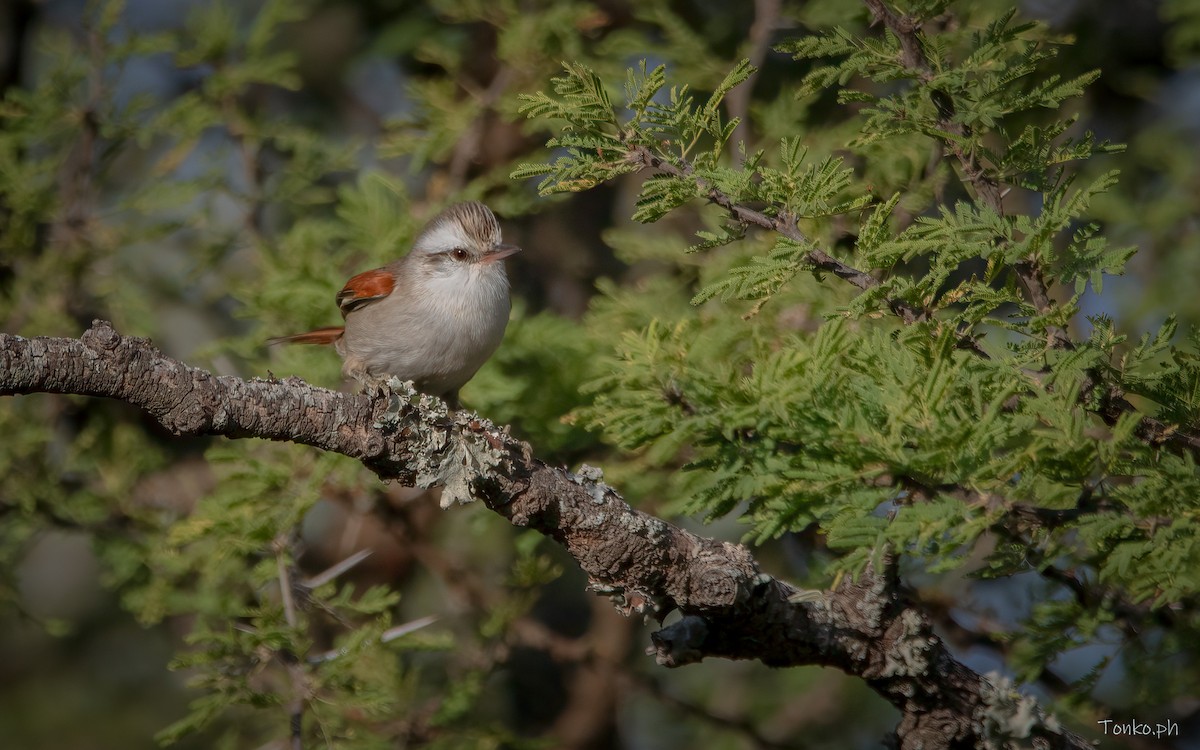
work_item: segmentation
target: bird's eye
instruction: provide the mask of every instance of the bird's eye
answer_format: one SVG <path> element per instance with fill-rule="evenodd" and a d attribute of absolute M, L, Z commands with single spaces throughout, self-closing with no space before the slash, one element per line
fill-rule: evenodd
<path fill-rule="evenodd" d="M 469 255 L 468 251 L 462 248 L 455 248 L 450 252 L 450 256 L 455 260 L 460 261 L 464 261 L 468 259 Z"/>

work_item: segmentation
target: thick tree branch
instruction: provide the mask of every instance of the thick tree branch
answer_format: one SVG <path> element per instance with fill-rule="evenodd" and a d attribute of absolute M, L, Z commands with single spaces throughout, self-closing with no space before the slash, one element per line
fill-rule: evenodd
<path fill-rule="evenodd" d="M 903 600 L 890 561 L 884 574 L 868 570 L 857 582 L 803 601 L 792 601 L 796 588 L 762 573 L 746 547 L 695 535 L 632 508 L 591 469 L 576 475 L 533 459 L 528 446 L 471 413 L 448 413 L 441 402 L 400 387 L 357 396 L 314 387 L 298 379 L 249 381 L 213 375 L 163 355 L 144 339 L 122 337 L 106 322 L 97 322 L 81 339 L 25 338 L 0 333 L 0 394 L 65 393 L 116 398 L 143 409 L 174 434 L 260 438 L 305 444 L 356 458 L 381 477 L 420 486 L 444 484 L 444 496 L 464 501 L 475 498 L 516 525 L 535 529 L 559 542 L 589 575 L 592 589 L 611 597 L 621 612 L 652 614 L 660 618 L 678 608 L 684 618 L 654 633 L 652 652 L 660 664 L 676 667 L 710 657 L 757 659 L 770 666 L 826 665 L 862 678 L 903 713 L 894 744 L 902 749 L 982 746 L 984 742 L 1050 748 L 1084 748 L 1084 740 L 1062 729 L 1004 681 L 974 673 L 953 658 L 921 612 Z"/>

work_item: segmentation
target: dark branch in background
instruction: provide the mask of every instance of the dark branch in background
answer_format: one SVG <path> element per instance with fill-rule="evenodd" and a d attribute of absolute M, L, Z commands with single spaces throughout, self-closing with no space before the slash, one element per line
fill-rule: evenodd
<path fill-rule="evenodd" d="M 509 66 L 503 65 L 495 74 L 486 89 L 480 90 L 466 79 L 460 80 L 460 84 L 477 103 L 479 107 L 479 113 L 458 140 L 451 157 L 447 171 L 450 191 L 455 192 L 461 189 L 466 182 L 467 174 L 472 163 L 478 158 L 483 147 L 489 116 L 494 113 L 496 105 L 515 77 L 514 70 Z"/>
<path fill-rule="evenodd" d="M 953 119 L 953 106 L 946 96 L 948 106 L 939 104 L 938 128 L 955 137 L 943 139 L 943 146 L 958 162 L 965 182 L 971 186 L 982 201 L 999 215 L 1003 215 L 1003 193 L 997 180 L 979 160 L 975 153 L 964 148 L 963 143 L 972 135 L 969 128 Z M 893 13 L 882 0 L 863 0 L 876 20 L 888 28 L 899 40 L 903 65 L 915 73 L 922 82 L 928 83 L 933 76 L 918 33 L 920 26 L 915 19 Z M 1153 445 L 1170 443 L 1200 459 L 1200 436 L 1176 428 L 1149 417 L 1142 416 L 1136 432 L 1139 438 Z M 1014 263 L 1013 268 L 1031 303 L 1039 315 L 1047 315 L 1055 305 L 1045 282 L 1040 264 L 1033 257 Z M 1136 408 L 1123 398 L 1123 393 L 1105 391 L 1097 413 L 1111 427 L 1122 414 L 1136 413 Z M 1047 327 L 1048 345 L 1053 348 L 1072 350 L 1076 345 L 1064 329 L 1053 325 Z M 1091 373 L 1082 390 L 1084 394 L 1101 385 L 1099 374 Z"/>
<path fill-rule="evenodd" d="M 708 201 L 725 209 L 734 218 L 743 224 L 754 225 L 776 232 L 798 244 L 811 244 L 809 239 L 801 232 L 793 217 L 782 215 L 772 216 L 735 202 L 730 196 L 700 177 L 694 175 L 689 164 L 679 166 L 655 154 L 644 146 L 633 146 L 629 153 L 629 161 L 644 168 L 650 168 L 671 176 L 692 181 L 703 190 Z M 835 258 L 819 248 L 813 248 L 807 252 L 806 259 L 815 269 L 833 274 L 863 291 L 872 289 L 880 284 L 876 278 Z M 888 301 L 889 308 L 906 323 L 910 324 L 927 319 L 926 311 L 917 309 L 904 300 L 894 299 Z"/>
<path fill-rule="evenodd" d="M 53 223 L 50 233 L 50 242 L 65 245 L 76 245 L 83 241 L 84 229 L 94 212 L 94 185 L 97 157 L 100 144 L 100 106 L 105 96 L 104 73 L 106 46 L 101 34 L 95 28 L 85 28 L 85 33 L 89 64 L 86 77 L 87 100 L 74 114 L 78 117 L 79 135 L 61 168 L 58 180 L 61 208 Z"/>
<path fill-rule="evenodd" d="M 796 750 L 806 746 L 798 741 L 785 741 L 772 739 L 756 728 L 750 720 L 744 717 L 722 715 L 682 699 L 672 694 L 660 681 L 647 677 L 636 675 L 630 682 L 630 687 L 640 689 L 651 695 L 659 702 L 685 716 L 705 722 L 717 728 L 743 735 L 754 747 L 764 750 Z"/>
<path fill-rule="evenodd" d="M 676 178 L 692 181 L 703 193 L 706 200 L 724 209 L 737 221 L 776 232 L 798 244 L 812 244 L 793 218 L 782 213 L 772 216 L 738 202 L 702 177 L 696 175 L 687 161 L 680 163 L 664 158 L 645 146 L 632 146 L 627 155 L 629 161 L 643 169 L 651 169 Z M 1135 432 L 1140 439 L 1151 445 L 1170 445 L 1200 460 L 1200 435 L 1143 415 Z M 864 0 L 876 15 L 900 38 L 905 64 L 927 74 L 928 68 L 911 19 L 898 17 L 877 0 Z M 1002 192 L 974 155 L 963 150 L 957 142 L 949 139 L 946 146 L 959 161 L 965 177 L 985 202 L 998 213 L 1002 213 Z M 805 259 L 815 270 L 834 274 L 864 292 L 877 287 L 880 281 L 867 272 L 845 263 L 819 248 L 814 247 L 806 252 Z M 1038 265 L 1030 259 L 1014 265 L 1015 270 L 1038 313 L 1045 314 L 1054 306 Z M 1092 410 L 1111 427 L 1122 415 L 1138 411 L 1118 390 L 1106 389 L 1100 395 L 1098 408 Z M 902 299 L 887 299 L 888 308 L 907 325 L 928 321 L 930 314 Z M 985 359 L 991 358 L 970 332 L 959 332 L 958 347 Z M 1075 344 L 1060 327 L 1049 326 L 1050 346 L 1074 350 Z M 1080 402 L 1086 402 L 1096 387 L 1102 387 L 1099 376 L 1091 375 L 1081 390 Z M 965 128 L 946 117 L 939 121 L 939 128 L 958 135 L 968 134 Z"/>
<path fill-rule="evenodd" d="M 1084 582 L 1074 570 L 1065 570 L 1052 563 L 1040 549 L 1035 537 L 1019 529 L 1009 518 L 1009 523 L 996 523 L 991 526 L 992 531 L 1000 538 L 1023 549 L 1031 567 L 1043 578 L 1066 589 L 1083 609 L 1089 611 L 1109 611 L 1114 615 L 1115 625 L 1129 642 L 1136 642 L 1143 637 L 1145 625 L 1152 622 L 1159 627 L 1170 630 L 1178 625 L 1177 613 L 1191 607 L 1188 601 L 1175 602 L 1171 607 L 1154 607 L 1152 602 L 1136 603 L 1118 589 L 1095 581 Z"/>
<path fill-rule="evenodd" d="M 756 71 L 761 69 L 767 53 L 771 45 L 772 33 L 779 25 L 782 7 L 782 0 L 754 0 L 754 18 L 748 33 L 749 51 L 744 55 Z M 738 123 L 729 141 L 733 156 L 737 155 L 738 144 L 747 142 L 750 134 L 748 116 L 754 81 L 758 75 L 757 71 L 743 84 L 732 89 L 726 96 L 725 102 L 731 119 L 737 118 Z"/>
<path fill-rule="evenodd" d="M 969 127 L 954 120 L 953 103 L 944 94 L 945 104 L 938 103 L 939 117 L 936 127 L 954 137 L 943 139 L 944 148 L 957 160 L 964 181 L 971 186 L 982 201 L 999 215 L 1003 215 L 1003 192 L 997 180 L 980 161 L 976 153 L 963 145 L 972 136 Z M 863 0 L 876 20 L 888 28 L 897 38 L 900 44 L 903 64 L 917 75 L 922 82 L 929 83 L 933 75 L 918 34 L 920 24 L 913 18 L 897 15 L 888 8 L 882 0 Z M 1016 274 L 1039 315 L 1045 315 L 1055 306 L 1043 278 L 1039 264 L 1032 258 L 1013 264 Z M 1055 348 L 1073 349 L 1074 345 L 1065 331 L 1059 326 L 1048 326 L 1048 343 Z"/>
<path fill-rule="evenodd" d="M 932 80 L 933 75 L 917 33 L 921 25 L 914 19 L 894 14 L 882 0 L 863 0 L 878 22 L 882 22 L 897 38 L 900 44 L 903 64 L 918 75 L 925 84 Z M 961 142 L 947 138 L 946 147 L 960 164 L 964 179 L 974 188 L 981 199 L 998 213 L 1002 213 L 1003 193 L 998 183 L 979 161 L 975 153 L 965 150 Z M 962 140 L 972 134 L 967 126 L 953 120 L 953 112 L 939 107 L 940 117 L 937 124 L 940 129 Z"/>
<path fill-rule="evenodd" d="M 262 160 L 263 143 L 259 141 L 254 144 L 250 143 L 252 137 L 249 124 L 239 108 L 239 103 L 234 95 L 230 94 L 221 98 L 218 103 L 224 115 L 226 135 L 235 144 L 238 151 L 247 186 L 247 192 L 242 198 L 247 207 L 243 222 L 244 228 L 258 241 L 263 241 L 264 228 L 263 224 L 266 207 L 264 192 L 264 182 L 265 170 Z"/>
<path fill-rule="evenodd" d="M 0 30 L 5 34 L 0 39 L 0 95 L 4 94 L 8 88 L 22 79 L 23 68 L 32 58 L 26 54 L 33 35 L 27 33 L 35 16 L 33 0 L 16 0 L 0 6 Z"/>
<path fill-rule="evenodd" d="M 1192 431 L 1181 429 L 1176 425 L 1171 425 L 1147 416 L 1141 416 L 1135 431 L 1135 436 L 1152 445 L 1168 444 L 1190 452 L 1194 459 L 1200 460 L 1200 437 Z M 1097 412 L 1107 425 L 1114 426 L 1123 414 L 1136 413 L 1138 409 L 1125 398 L 1118 388 L 1108 388 L 1101 396 Z M 1090 375 L 1081 394 L 1082 399 L 1088 392 L 1088 387 L 1097 388 L 1096 377 Z"/>
<path fill-rule="evenodd" d="M 1142 624 L 1151 621 L 1164 628 L 1175 628 L 1178 624 L 1174 612 L 1167 608 L 1154 608 L 1151 602 L 1137 603 L 1119 589 L 1093 581 L 1086 583 L 1073 574 L 1060 569 L 1039 550 L 1039 541 L 1030 531 L 1031 527 L 1040 531 L 1056 529 L 1086 514 L 1105 512 L 1120 512 L 1107 498 L 1097 496 L 1095 487 L 1085 487 L 1074 508 L 1060 509 L 1044 508 L 1031 503 L 1019 502 L 991 493 L 987 493 L 951 482 L 933 487 L 911 477 L 900 477 L 898 485 L 912 494 L 913 498 L 923 501 L 930 500 L 941 494 L 954 496 L 966 506 L 977 506 L 1003 510 L 1005 515 L 990 525 L 990 530 L 1000 538 L 1021 548 L 1030 568 L 1037 571 L 1044 579 L 1062 586 L 1087 610 L 1108 610 L 1116 616 L 1121 630 L 1130 642 L 1141 638 L 1139 630 Z M 1181 609 L 1191 605 L 1181 602 L 1176 606 Z"/>
<path fill-rule="evenodd" d="M 796 588 L 764 574 L 745 547 L 697 536 L 632 508 L 590 471 L 575 475 L 530 457 L 530 447 L 470 413 L 447 413 L 442 402 L 401 389 L 354 396 L 314 387 L 298 379 L 249 381 L 211 374 L 160 354 L 147 340 L 121 337 L 108 323 L 98 322 L 80 339 L 24 338 L 0 333 L 0 394 L 65 393 L 116 398 L 143 409 L 174 434 L 261 438 L 309 445 L 357 459 L 381 477 L 409 484 L 445 484 L 443 498 L 476 499 L 517 526 L 532 528 L 560 543 L 588 575 L 591 589 L 609 596 L 620 611 L 664 617 L 677 608 L 684 617 L 651 635 L 658 663 L 677 667 L 711 657 L 758 660 L 770 666 L 824 665 L 858 676 L 903 713 L 893 743 L 900 748 L 951 748 L 1008 740 L 1044 748 L 1085 748 L 1088 744 L 1041 715 L 1032 698 L 1020 696 L 1007 684 L 976 674 L 954 659 L 921 612 L 904 601 L 890 560 L 881 574 L 868 569 L 857 582 L 795 602 Z"/>

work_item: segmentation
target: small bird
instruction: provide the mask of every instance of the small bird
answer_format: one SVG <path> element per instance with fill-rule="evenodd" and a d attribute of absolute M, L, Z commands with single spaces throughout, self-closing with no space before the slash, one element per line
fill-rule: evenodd
<path fill-rule="evenodd" d="M 271 339 L 269 343 L 331 344 L 343 359 L 343 376 L 365 383 L 391 376 L 413 382 L 416 389 L 457 405 L 457 392 L 497 349 L 503 337 L 511 309 L 509 285 L 502 260 L 520 251 L 520 247 L 502 243 L 500 226 L 491 210 L 478 201 L 453 204 L 432 220 L 417 237 L 409 254 L 391 264 L 353 276 L 335 298 L 344 318 L 344 325 Z"/>

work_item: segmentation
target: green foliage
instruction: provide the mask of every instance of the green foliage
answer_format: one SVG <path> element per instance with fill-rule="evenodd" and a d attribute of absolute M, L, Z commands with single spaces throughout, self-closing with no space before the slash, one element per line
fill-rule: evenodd
<path fill-rule="evenodd" d="M 754 73 L 739 62 L 706 100 L 644 62 L 627 74 L 623 117 L 616 113 L 604 77 L 575 63 L 553 81 L 553 93 L 525 96 L 527 116 L 551 121 L 565 156 L 519 167 L 513 178 L 539 177 L 543 195 L 588 189 L 634 169 L 645 174 L 633 219 L 653 223 L 706 201 L 723 225 L 697 231 L 701 271 L 681 293 L 701 310 L 630 314 L 621 290 L 599 304 L 593 327 L 623 328 L 611 367 L 588 385 L 594 401 L 575 412 L 614 445 L 637 454 L 636 465 L 684 468 L 671 487 L 688 498 L 683 509 L 712 518 L 736 513 L 757 542 L 815 526 L 835 553 L 830 571 L 857 572 L 887 545 L 936 574 L 968 564 L 989 578 L 1038 571 L 1053 585 L 1067 568 L 1088 570 L 1086 583 L 1028 614 L 1016 663 L 1035 680 L 1058 653 L 1099 639 L 1104 624 L 1198 601 L 1194 498 L 1200 485 L 1191 452 L 1149 441 L 1139 413 L 1113 410 L 1126 394 L 1169 431 L 1197 429 L 1197 339 L 1177 344 L 1173 323 L 1131 348 L 1098 319 L 1090 337 L 1063 343 L 1061 332 L 1079 317 L 1080 298 L 1124 270 L 1134 248 L 1113 246 L 1089 215 L 1117 180 L 1112 171 L 1082 181 L 1072 164 L 1121 150 L 1075 129 L 1076 118 L 1057 111 L 1082 94 L 1099 72 L 1063 76 L 1051 67 L 1064 40 L 1009 11 L 981 22 L 988 10 L 968 5 L 959 24 L 938 24 L 936 33 L 839 27 L 808 34 L 779 48 L 814 64 L 794 93 L 804 101 L 835 91 L 838 103 L 853 106 L 845 142 L 818 150 L 819 136 L 797 123 L 796 133 L 755 149 L 729 143 L 733 121 L 715 115 L 731 89 Z M 847 157 L 935 148 L 951 166 L 916 175 L 893 158 L 893 169 Z M 832 285 L 840 275 L 859 288 L 815 295 L 804 271 L 819 270 L 818 279 Z M 908 7 L 914 29 L 946 10 Z M 804 317 L 824 323 L 791 327 L 795 303 L 813 304 Z M 1164 668 L 1167 651 L 1141 640 L 1147 659 Z M 744 248 L 732 265 L 715 251 L 733 242 Z M 1197 621 L 1171 620 L 1178 632 L 1194 632 Z M 1081 695 L 1095 684 L 1094 675 L 1078 684 Z"/>
<path fill-rule="evenodd" d="M 290 32 L 314 12 L 317 4 L 269 1 L 260 4 L 204 3 L 171 33 L 132 32 L 120 1 L 91 5 L 82 40 L 63 32 L 45 40 L 47 67 L 36 90 L 8 88 L 0 112 L 0 209 L 7 227 L 0 238 L 0 317 L 7 331 L 76 336 L 95 316 L 108 317 L 129 334 L 151 335 L 170 353 L 218 369 L 267 374 L 265 338 L 336 321 L 335 292 L 344 276 L 394 260 L 444 202 L 480 195 L 498 178 L 485 175 L 451 195 L 415 201 L 397 164 L 372 162 L 360 141 L 330 136 L 326 122 L 278 116 L 267 103 L 307 84 Z M 445 701 L 447 721 L 436 730 L 442 742 L 491 742 L 509 733 L 491 720 L 472 720 L 495 665 L 456 666 L 477 689 L 439 697 L 444 669 L 419 670 L 405 660 L 458 661 L 449 631 L 392 636 L 389 629 L 413 615 L 394 587 L 354 585 L 355 569 L 318 586 L 307 584 L 315 556 L 306 548 L 324 541 L 320 520 L 345 503 L 387 504 L 375 478 L 347 459 L 272 445 L 219 443 L 182 452 L 213 476 L 211 492 L 167 472 L 173 445 L 146 430 L 135 414 L 112 404 L 70 398 L 54 402 L 5 399 L 0 422 L 13 441 L 0 455 L 6 483 L 1 543 L 6 601 L 20 596 L 15 564 L 50 526 L 89 531 L 123 604 L 146 626 L 169 621 L 191 634 L 173 666 L 186 672 L 195 699 L 157 738 L 168 745 L 224 731 L 227 746 L 258 745 L 286 734 L 290 701 L 299 695 L 305 741 L 329 747 L 381 747 L 427 727 L 396 725 L 395 718 Z M 492 367 L 548 367 L 559 359 L 558 397 L 525 414 L 531 433 L 569 455 L 595 440 L 561 421 L 589 347 L 564 320 L 529 315 L 512 329 L 516 352 Z M 461 636 L 484 644 L 502 639 L 509 624 L 533 606 L 535 590 L 560 573 L 540 549 L 528 549 L 508 567 L 494 554 L 489 565 L 510 594 L 491 623 Z M 435 131 L 420 117 L 387 125 L 386 145 L 421 142 L 420 155 L 442 161 L 456 141 L 451 122 L 469 130 L 480 109 L 452 102 L 458 113 L 423 111 L 438 123 Z M 118 99 L 123 66 L 163 54 L 179 69 L 195 71 L 196 84 L 160 98 Z M 300 348 L 273 352 L 270 367 L 334 386 L 341 378 L 335 355 Z M 497 403 L 504 389 L 546 394 L 545 383 L 490 377 L 471 387 L 480 404 Z M 206 327 L 209 313 L 225 327 L 219 342 L 201 346 L 176 331 Z M 511 189 L 489 202 L 512 217 L 527 201 Z M 482 4 L 463 21 L 495 14 Z M 551 33 L 552 18 L 538 21 L 538 33 Z M 174 479 L 155 486 L 157 471 Z M 537 58 L 547 72 L 558 62 Z"/>
<path fill-rule="evenodd" d="M 1127 153 L 1086 131 L 1097 70 L 1075 59 L 1069 40 L 995 2 L 905 2 L 913 36 L 869 20 L 860 5 L 829 1 L 789 6 L 776 28 L 798 30 L 771 55 L 748 35 L 750 3 L 699 11 L 662 0 L 637 2 L 625 20 L 588 3 L 437 2 L 395 10 L 355 10 L 388 22 L 363 30 L 365 55 L 402 61 L 404 101 L 383 115 L 331 83 L 360 60 L 306 62 L 302 29 L 338 3 L 200 3 L 180 28 L 133 33 L 120 1 L 90 4 L 81 34 L 44 32 L 33 88 L 9 87 L 0 106 L 0 321 L 18 333 L 74 335 L 96 315 L 222 374 L 295 374 L 336 387 L 340 363 L 328 350 L 263 348 L 264 338 L 338 322 L 333 296 L 345 276 L 393 260 L 443 204 L 485 198 L 526 246 L 527 276 L 577 264 L 552 283 L 524 277 L 503 347 L 463 392 L 465 404 L 514 429 L 547 462 L 603 464 L 608 482 L 653 510 L 735 519 L 769 561 L 780 538 L 805 548 L 810 586 L 823 587 L 896 549 L 913 578 L 1018 586 L 1032 602 L 981 634 L 1004 647 L 1005 665 L 1027 682 L 1045 678 L 1072 649 L 1108 647 L 1065 697 L 1082 712 L 1104 708 L 1099 679 L 1117 668 L 1141 707 L 1167 707 L 1196 671 L 1200 556 L 1195 453 L 1171 434 L 1195 435 L 1200 419 L 1200 338 L 1194 309 L 1196 159 L 1181 158 L 1188 130 L 1149 126 Z M 306 743 L 331 747 L 520 747 L 543 741 L 515 734 L 508 716 L 516 632 L 563 569 L 540 541 L 459 512 L 421 529 L 421 503 L 381 486 L 352 461 L 289 446 L 166 442 L 121 406 L 80 399 L 24 399 L 0 404 L 3 597 L 19 598 L 16 564 L 48 527 L 91 532 L 109 584 L 139 620 L 191 630 L 175 665 L 190 675 L 193 705 L 158 736 L 167 743 L 222 733 L 228 747 L 280 742 L 298 695 Z M 1140 338 L 1134 322 L 1080 312 L 1127 264 L 1146 233 L 1165 267 L 1175 317 Z M 327 542 L 357 524 L 378 526 L 436 582 L 412 581 L 399 562 L 381 587 L 359 567 L 315 584 Z M 175 91 L 122 96 L 125 68 L 164 58 L 191 77 Z M 617 262 L 592 259 L 589 217 L 602 211 L 636 222 L 598 225 Z M 588 296 L 579 322 L 540 309 L 564 289 Z M 1173 51 L 1190 54 L 1195 14 L 1174 2 Z M 393 630 L 449 602 L 456 618 L 400 637 Z M 195 491 L 174 471 L 201 466 Z"/>

